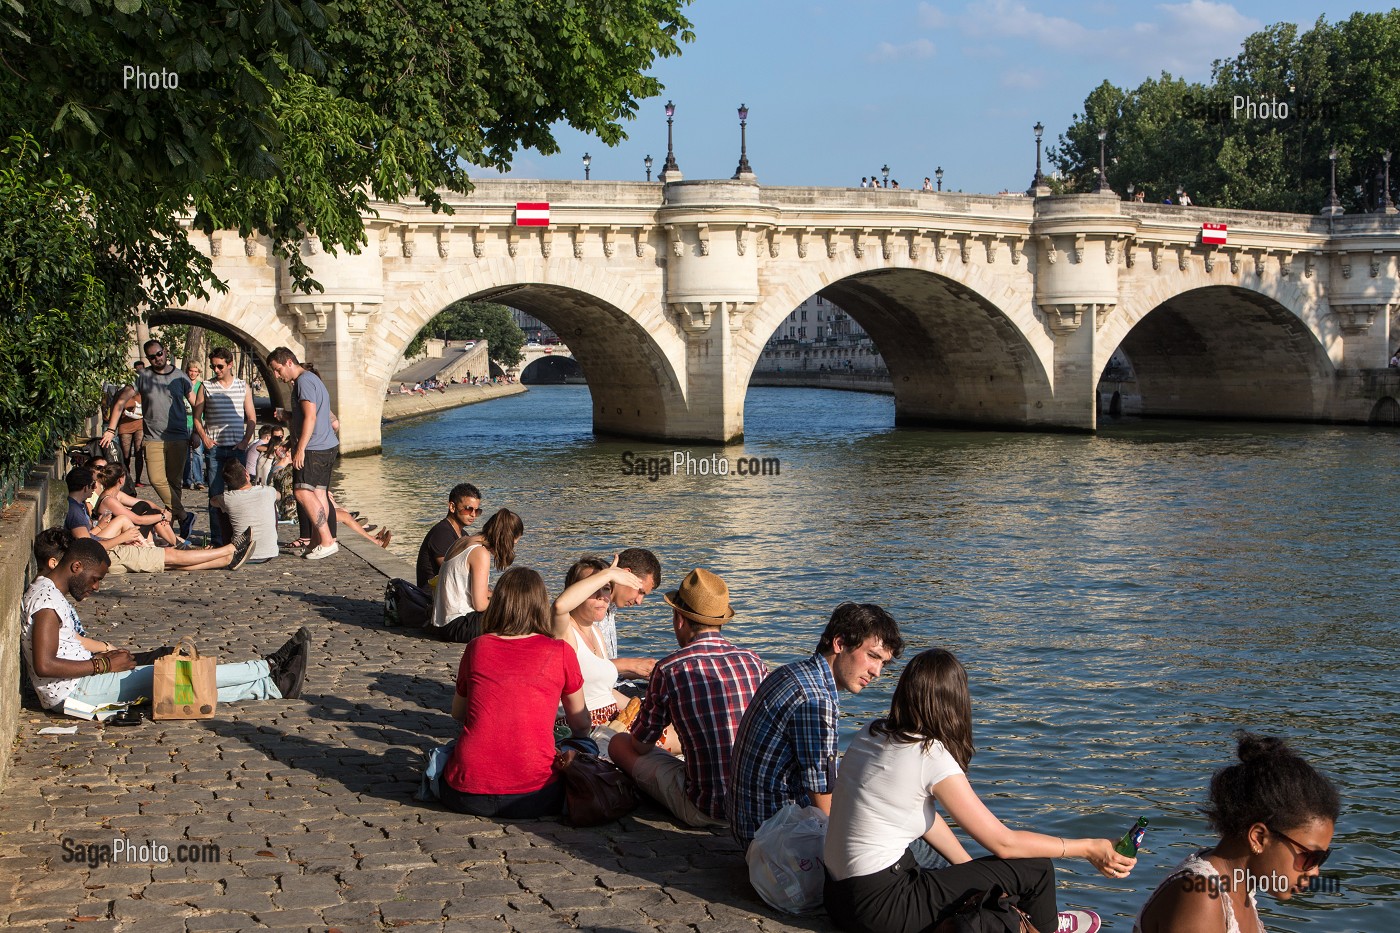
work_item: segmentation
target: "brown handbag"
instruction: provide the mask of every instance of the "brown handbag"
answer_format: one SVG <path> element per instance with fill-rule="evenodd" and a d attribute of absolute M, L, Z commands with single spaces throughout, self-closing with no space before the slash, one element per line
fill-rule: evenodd
<path fill-rule="evenodd" d="M 188 720 L 213 718 L 217 707 L 216 660 L 211 657 L 201 657 L 191 638 L 185 637 L 180 640 L 173 653 L 157 658 L 154 663 L 152 690 L 152 720 Z"/>
<path fill-rule="evenodd" d="M 956 905 L 948 916 L 934 927 L 933 933 L 1039 933 L 1028 916 L 1016 906 L 1014 899 L 997 884 L 988 890 L 968 892 Z"/>
<path fill-rule="evenodd" d="M 593 755 L 581 753 L 573 748 L 558 752 L 553 763 L 553 770 L 562 776 L 565 783 L 566 803 L 565 821 L 576 827 L 594 826 L 619 819 L 634 810 L 640 803 L 640 793 L 632 779 L 612 763 Z"/>

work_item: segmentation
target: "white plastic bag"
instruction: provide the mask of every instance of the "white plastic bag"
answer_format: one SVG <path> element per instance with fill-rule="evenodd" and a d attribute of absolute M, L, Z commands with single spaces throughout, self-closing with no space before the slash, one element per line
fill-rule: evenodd
<path fill-rule="evenodd" d="M 825 874 L 822 858 L 828 823 L 826 815 L 815 807 L 800 807 L 795 803 L 789 803 L 763 823 L 748 848 L 746 856 L 751 884 L 767 904 L 785 913 L 800 914 L 816 910 L 822 906 Z"/>

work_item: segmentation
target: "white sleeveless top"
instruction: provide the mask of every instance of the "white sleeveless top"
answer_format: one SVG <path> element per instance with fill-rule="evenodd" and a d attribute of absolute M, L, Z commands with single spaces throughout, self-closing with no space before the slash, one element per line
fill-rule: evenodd
<path fill-rule="evenodd" d="M 1221 903 L 1225 922 L 1225 933 L 1243 933 L 1234 913 L 1231 897 L 1224 893 L 1225 880 L 1205 856 L 1209 849 L 1201 849 L 1181 862 L 1158 886 L 1144 904 L 1134 922 L 1133 933 L 1142 933 L 1142 918 L 1153 901 L 1162 890 L 1188 876 L 1204 878 L 1220 892 L 1215 897 Z M 1251 911 L 1258 917 L 1257 908 L 1253 892 L 1248 892 Z M 1261 922 L 1257 924 L 1259 933 L 1265 933 Z"/>
<path fill-rule="evenodd" d="M 602 709 L 617 702 L 612 692 L 618 681 L 618 673 L 616 668 L 609 660 L 599 657 L 590 649 L 571 622 L 566 638 L 575 650 L 584 679 L 585 704 L 590 712 Z"/>
<path fill-rule="evenodd" d="M 474 543 L 442 564 L 433 601 L 433 614 L 429 624 L 435 627 L 442 627 L 459 617 L 476 610 L 472 602 L 470 586 L 470 570 L 468 559 L 473 550 L 484 545 Z"/>

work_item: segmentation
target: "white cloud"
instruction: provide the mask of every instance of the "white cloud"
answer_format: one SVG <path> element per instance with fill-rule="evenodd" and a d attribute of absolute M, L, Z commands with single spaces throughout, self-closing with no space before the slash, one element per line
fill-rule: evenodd
<path fill-rule="evenodd" d="M 918 39 L 907 43 L 897 44 L 886 42 L 880 42 L 869 55 L 869 60 L 873 62 L 891 62 L 914 59 L 926 59 L 932 57 L 936 50 L 934 44 L 926 39 Z"/>
<path fill-rule="evenodd" d="M 935 29 L 941 28 L 947 24 L 948 18 L 942 10 L 926 2 L 921 2 L 917 9 L 917 20 L 919 25 L 924 28 Z"/>
<path fill-rule="evenodd" d="M 1044 73 L 1038 70 L 1032 70 L 1012 69 L 1002 74 L 1000 81 L 1001 86 L 1009 89 L 1034 90 L 1044 86 L 1046 79 Z"/>

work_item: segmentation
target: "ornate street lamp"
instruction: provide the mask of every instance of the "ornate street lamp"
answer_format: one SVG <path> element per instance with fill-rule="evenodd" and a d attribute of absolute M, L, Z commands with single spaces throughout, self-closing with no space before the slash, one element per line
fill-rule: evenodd
<path fill-rule="evenodd" d="M 1379 207 L 1381 213 L 1395 213 L 1396 209 L 1393 203 L 1389 197 L 1389 166 L 1392 154 L 1391 150 L 1387 150 L 1382 154 L 1382 158 L 1384 165 L 1384 175 Z"/>
<path fill-rule="evenodd" d="M 1111 194 L 1113 193 L 1107 179 L 1105 159 L 1107 130 L 1102 129 L 1098 131 L 1098 138 L 1100 145 L 1099 176 L 1096 191 L 1102 194 Z"/>
<path fill-rule="evenodd" d="M 745 175 L 752 175 L 753 171 L 747 159 L 746 150 L 746 123 L 749 110 L 745 104 L 741 104 L 738 109 L 741 129 L 741 156 L 733 178 L 737 180 Z"/>
<path fill-rule="evenodd" d="M 1126 191 L 1127 191 L 1128 200 L 1132 200 L 1134 194 L 1136 189 L 1134 184 L 1130 183 L 1127 187 Z"/>
<path fill-rule="evenodd" d="M 1334 146 L 1329 152 L 1330 174 L 1329 194 L 1322 211 L 1324 215 L 1334 216 L 1344 214 L 1344 209 L 1336 191 L 1336 163 L 1338 156 L 1338 152 Z"/>
<path fill-rule="evenodd" d="M 667 156 L 661 174 L 661 180 L 665 182 L 671 173 L 679 174 L 679 168 L 674 155 L 673 144 L 673 120 L 676 107 L 669 99 L 664 107 L 667 118 Z"/>
<path fill-rule="evenodd" d="M 653 158 L 648 154 L 644 159 L 644 164 L 646 172 L 646 180 L 650 183 L 652 174 Z"/>
<path fill-rule="evenodd" d="M 1042 172 L 1042 136 L 1044 128 L 1042 123 L 1038 121 L 1033 128 L 1036 145 L 1036 169 L 1032 185 L 1032 189 L 1037 189 L 1046 186 L 1046 182 Z"/>
<path fill-rule="evenodd" d="M 883 187 L 888 188 L 889 186 L 889 180 L 890 168 L 887 163 L 882 166 L 882 173 L 884 182 Z"/>
<path fill-rule="evenodd" d="M 937 190 L 941 192 L 943 176 L 944 176 L 944 171 L 940 166 L 935 169 L 935 177 L 937 185 Z"/>
<path fill-rule="evenodd" d="M 585 153 L 582 158 L 585 172 L 585 180 L 589 180 L 590 176 L 591 156 L 587 153 Z"/>

